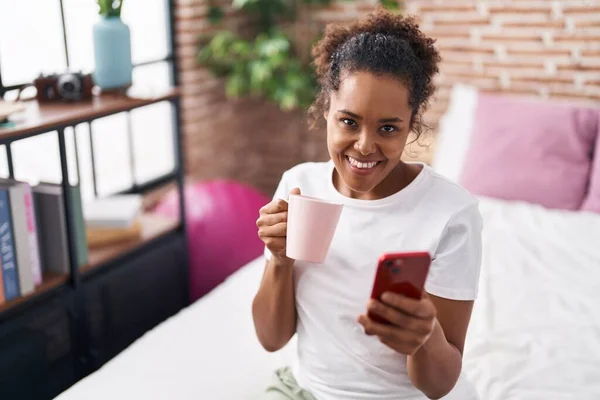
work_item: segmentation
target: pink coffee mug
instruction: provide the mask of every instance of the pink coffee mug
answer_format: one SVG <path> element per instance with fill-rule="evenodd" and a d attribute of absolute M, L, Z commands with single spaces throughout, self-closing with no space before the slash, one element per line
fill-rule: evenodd
<path fill-rule="evenodd" d="M 316 263 L 322 263 L 326 258 L 344 205 L 306 196 L 290 194 L 289 198 L 287 232 L 286 255 L 291 259 Z"/>

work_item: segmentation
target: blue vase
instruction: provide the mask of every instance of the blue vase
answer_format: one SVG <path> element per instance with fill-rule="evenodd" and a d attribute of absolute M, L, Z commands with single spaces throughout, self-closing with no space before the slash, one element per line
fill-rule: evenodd
<path fill-rule="evenodd" d="M 95 64 L 95 69 L 93 76 L 95 84 L 104 90 L 128 87 L 132 82 L 132 70 L 131 51 L 130 28 L 118 17 L 103 17 L 93 26 L 93 33 Z"/>

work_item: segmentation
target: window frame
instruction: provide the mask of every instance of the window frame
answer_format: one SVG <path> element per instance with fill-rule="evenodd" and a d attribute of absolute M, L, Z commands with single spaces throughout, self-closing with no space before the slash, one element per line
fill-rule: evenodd
<path fill-rule="evenodd" d="M 127 127 L 125 132 L 129 146 L 129 164 L 125 167 L 131 169 L 132 184 L 130 188 L 114 193 L 135 193 L 144 192 L 168 183 L 176 177 L 178 162 L 184 161 L 177 156 L 180 137 L 181 137 L 180 103 L 178 99 L 170 102 L 172 106 L 171 121 L 173 129 L 176 156 L 174 160 L 175 164 L 175 170 L 161 175 L 156 176 L 145 182 L 141 183 L 136 183 L 134 168 L 135 158 L 133 144 L 133 132 L 130 111 L 127 112 Z M 133 70 L 139 67 L 163 63 L 167 63 L 169 71 L 169 84 L 175 88 L 179 86 L 179 74 L 176 53 L 176 23 L 175 0 L 163 0 L 165 11 L 166 27 L 168 48 L 166 57 L 141 62 L 133 64 Z M 91 164 L 92 168 L 94 197 L 99 195 L 97 186 L 99 178 L 96 174 L 96 166 L 92 125 L 92 121 L 85 121 L 89 126 L 89 140 L 91 155 Z M 62 34 L 62 42 L 65 53 L 67 71 L 70 67 L 70 60 L 63 0 L 56 0 L 59 2 Z M 26 82 L 9 86 L 3 86 L 1 66 L 0 67 L 0 100 L 2 100 L 5 94 L 10 91 L 19 90 L 33 84 L 33 82 Z M 7 159 L 9 177 L 14 179 L 14 161 L 11 147 L 9 142 L 4 145 Z M 76 126 L 73 126 L 73 134 L 75 153 L 77 181 L 80 181 L 79 160 Z"/>
<path fill-rule="evenodd" d="M 165 0 L 166 10 L 166 19 L 168 39 L 169 46 L 167 56 L 162 58 L 150 60 L 133 64 L 133 68 L 156 64 L 163 62 L 167 62 L 170 66 L 170 84 L 178 86 L 175 51 L 176 46 L 175 35 L 175 0 Z M 62 34 L 62 41 L 65 57 L 66 70 L 70 69 L 70 60 L 65 17 L 63 0 L 56 0 L 59 2 Z M 2 69 L 0 64 L 0 100 L 4 97 L 5 93 L 11 91 L 21 89 L 32 84 L 34 82 L 27 82 L 9 86 L 4 86 L 2 79 Z"/>

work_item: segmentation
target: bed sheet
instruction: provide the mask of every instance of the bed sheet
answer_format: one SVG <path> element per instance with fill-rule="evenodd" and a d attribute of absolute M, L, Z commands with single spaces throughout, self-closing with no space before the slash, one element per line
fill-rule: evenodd
<path fill-rule="evenodd" d="M 480 208 L 484 219 L 483 243 L 484 247 L 479 296 L 476 302 L 465 348 L 464 370 L 477 389 L 482 400 L 507 400 L 600 399 L 600 254 L 600 215 L 548 210 L 534 205 L 481 198 Z M 251 302 L 261 277 L 264 261 L 258 258 L 243 268 L 206 296 L 149 332 L 98 371 L 78 383 L 56 399 L 61 400 L 149 399 L 210 400 L 255 399 L 264 387 L 274 369 L 291 363 L 294 357 L 295 338 L 281 351 L 274 353 L 263 352 L 254 333 L 251 317 Z"/>
<path fill-rule="evenodd" d="M 484 221 L 482 270 L 480 277 L 480 294 L 475 304 L 464 356 L 464 368 L 475 385 L 482 399 L 497 400 L 600 399 L 600 215 L 589 213 L 557 211 L 521 202 L 508 202 L 482 198 L 480 208 Z"/>
<path fill-rule="evenodd" d="M 205 400 L 254 399 L 268 381 L 273 370 L 289 362 L 288 358 L 293 356 L 293 342 L 288 343 L 288 347 L 276 353 L 265 352 L 256 339 L 251 314 L 251 301 L 258 287 L 264 266 L 264 259 L 257 259 L 242 268 L 214 290 L 193 304 L 148 332 L 115 358 L 56 398 L 60 400 L 154 399 Z"/>

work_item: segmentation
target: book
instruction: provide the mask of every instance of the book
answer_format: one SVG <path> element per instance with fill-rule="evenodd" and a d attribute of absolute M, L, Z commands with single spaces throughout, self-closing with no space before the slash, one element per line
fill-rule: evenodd
<path fill-rule="evenodd" d="M 0 181 L 0 188 L 7 189 L 8 194 L 13 234 L 13 242 L 16 250 L 15 254 L 15 258 L 18 275 L 20 292 L 21 296 L 27 295 L 33 292 L 35 288 L 32 266 L 32 262 L 25 200 L 25 195 L 27 184 L 14 181 L 8 181 L 4 179 Z"/>
<path fill-rule="evenodd" d="M 60 273 L 68 273 L 69 259 L 69 251 L 64 204 L 63 192 L 61 184 L 41 183 L 34 188 L 34 192 L 40 207 L 39 214 L 40 224 L 43 217 L 45 226 L 42 230 L 45 241 L 43 253 L 47 260 L 45 269 Z M 78 185 L 69 187 L 68 195 L 71 201 L 73 212 L 70 216 L 71 226 L 75 240 L 75 256 L 78 267 L 82 267 L 88 263 L 88 250 L 80 189 Z M 58 265 L 49 266 L 54 263 L 62 263 Z M 57 235 L 55 244 L 53 235 Z M 55 245 L 60 247 L 53 250 Z"/>
<path fill-rule="evenodd" d="M 37 216 L 40 250 L 42 257 L 42 270 L 60 274 L 69 274 L 69 255 L 64 202 L 61 186 L 57 185 L 40 184 L 32 188 L 35 207 Z"/>
<path fill-rule="evenodd" d="M 2 268 L 3 279 L 5 300 L 8 301 L 16 298 L 20 296 L 20 288 L 13 239 L 12 225 L 8 191 L 6 188 L 0 188 L 0 257 Z"/>
<path fill-rule="evenodd" d="M 76 257 L 79 268 L 85 265 L 88 263 L 88 247 L 86 234 L 86 230 L 83 211 L 81 194 L 79 185 L 74 186 L 70 186 L 69 194 L 71 198 L 71 203 L 73 206 L 73 215 L 71 219 L 73 222 L 76 241 Z"/>
<path fill-rule="evenodd" d="M 2 270 L 1 263 L 1 256 L 0 259 L 0 305 L 4 303 L 6 300 L 4 292 L 4 283 Z"/>
<path fill-rule="evenodd" d="M 25 187 L 25 195 L 24 200 L 26 212 L 27 227 L 29 242 L 29 248 L 31 260 L 31 265 L 33 276 L 35 286 L 42 284 L 41 256 L 39 249 L 38 229 L 32 190 L 31 186 L 27 184 Z"/>
<path fill-rule="evenodd" d="M 142 196 L 137 194 L 128 194 L 126 195 L 115 195 L 104 198 L 100 198 L 86 203 L 84 207 L 84 213 L 85 223 L 88 228 L 124 228 L 133 226 L 140 215 L 142 211 Z"/>
<path fill-rule="evenodd" d="M 131 227 L 119 228 L 99 228 L 87 227 L 87 241 L 90 249 L 100 248 L 102 247 L 125 243 L 141 239 L 142 230 L 141 223 L 137 220 Z"/>
<path fill-rule="evenodd" d="M 41 263 L 39 249 L 37 230 L 37 224 L 34 206 L 33 202 L 31 186 L 27 183 L 9 179 L 0 179 L 0 185 L 4 184 L 5 185 L 18 186 L 23 189 L 14 194 L 20 197 L 15 200 L 18 201 L 22 201 L 24 205 L 26 225 L 27 229 L 28 240 L 29 264 L 32 270 L 34 285 L 36 286 L 42 283 Z M 19 199 L 22 194 L 22 200 Z M 13 214 L 13 221 L 15 217 Z"/>

